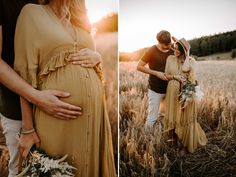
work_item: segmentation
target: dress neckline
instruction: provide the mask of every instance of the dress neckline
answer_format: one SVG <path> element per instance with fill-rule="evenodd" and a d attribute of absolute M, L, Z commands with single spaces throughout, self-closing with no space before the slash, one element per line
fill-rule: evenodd
<path fill-rule="evenodd" d="M 74 36 L 70 33 L 62 23 L 61 21 L 49 5 L 42 5 L 44 9 L 48 15 L 53 17 L 58 25 L 62 28 L 65 33 L 73 40 L 75 46 L 76 45 L 77 47 L 78 41 L 78 32 L 71 24 L 71 27 L 74 33 Z"/>
<path fill-rule="evenodd" d="M 178 57 L 176 57 L 177 73 L 175 74 L 181 74 L 182 72 L 182 66 L 183 66 L 181 62 L 180 62 Z"/>

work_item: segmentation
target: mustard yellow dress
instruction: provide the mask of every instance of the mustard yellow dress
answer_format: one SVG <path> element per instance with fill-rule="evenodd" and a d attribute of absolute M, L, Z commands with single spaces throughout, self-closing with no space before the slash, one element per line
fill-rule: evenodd
<path fill-rule="evenodd" d="M 187 148 L 189 152 L 193 152 L 197 147 L 206 145 L 207 139 L 205 133 L 202 129 L 200 125 L 197 121 L 197 106 L 195 101 L 193 101 L 187 105 L 187 107 L 181 110 L 181 105 L 179 102 L 179 96 L 181 87 L 179 82 L 175 80 L 170 80 L 168 83 L 166 95 L 166 111 L 164 125 L 164 132 L 168 134 L 172 129 L 177 134 L 178 138 L 182 141 L 183 145 Z M 194 67 L 195 60 L 192 58 L 190 58 L 190 70 L 187 74 L 182 72 L 182 65 L 178 63 L 178 58 L 172 55 L 167 58 L 165 73 L 173 75 L 179 74 L 187 76 L 188 74 L 188 79 L 193 83 L 195 82 L 196 78 Z"/>
<path fill-rule="evenodd" d="M 84 114 L 77 119 L 67 121 L 54 118 L 36 107 L 34 114 L 34 118 L 36 129 L 41 141 L 41 148 L 51 155 L 69 155 L 69 161 L 77 168 L 76 177 L 112 177 L 116 176 L 114 163 L 112 141 L 110 125 L 105 106 L 104 97 L 104 91 L 102 83 L 96 68 L 85 68 L 78 65 L 72 65 L 69 61 L 70 54 L 82 48 L 87 48 L 95 50 L 94 40 L 89 33 L 81 28 L 76 28 L 76 42 L 66 30 L 52 10 L 46 5 L 37 5 L 29 4 L 23 8 L 18 19 L 15 37 L 15 70 L 34 87 L 40 90 L 55 89 L 68 92 L 72 95 L 68 98 L 63 99 L 63 101 L 82 107 Z"/>

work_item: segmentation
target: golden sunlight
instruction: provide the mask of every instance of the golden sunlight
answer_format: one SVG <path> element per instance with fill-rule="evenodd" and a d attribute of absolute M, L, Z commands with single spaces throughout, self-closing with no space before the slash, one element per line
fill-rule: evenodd
<path fill-rule="evenodd" d="M 118 12 L 118 1 L 114 0 L 101 0 L 97 1 L 91 0 L 87 0 L 86 3 L 87 8 L 88 12 L 88 15 L 91 23 L 94 23 L 101 19 L 108 14 L 112 12 Z"/>

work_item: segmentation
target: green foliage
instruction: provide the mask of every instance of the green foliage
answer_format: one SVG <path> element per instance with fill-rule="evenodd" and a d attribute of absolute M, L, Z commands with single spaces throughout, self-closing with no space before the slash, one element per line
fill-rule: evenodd
<path fill-rule="evenodd" d="M 227 32 L 214 35 L 210 36 L 205 36 L 191 40 L 189 42 L 191 46 L 191 54 L 199 57 L 202 56 L 210 55 L 216 53 L 228 52 L 235 48 L 236 48 L 236 29 L 235 31 Z"/>

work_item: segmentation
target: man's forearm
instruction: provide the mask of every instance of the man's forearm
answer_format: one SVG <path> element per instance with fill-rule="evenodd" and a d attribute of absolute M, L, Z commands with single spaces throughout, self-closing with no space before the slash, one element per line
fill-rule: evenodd
<path fill-rule="evenodd" d="M 6 63 L 1 59 L 0 60 L 0 82 L 14 92 L 18 94 L 23 97 L 24 97 L 28 100 L 31 100 L 33 95 L 34 94 L 38 91 L 33 88 L 24 80 Z"/>
<path fill-rule="evenodd" d="M 144 66 L 137 66 L 137 70 L 147 74 L 154 75 L 156 75 L 156 72 L 158 71 L 156 71 Z"/>

